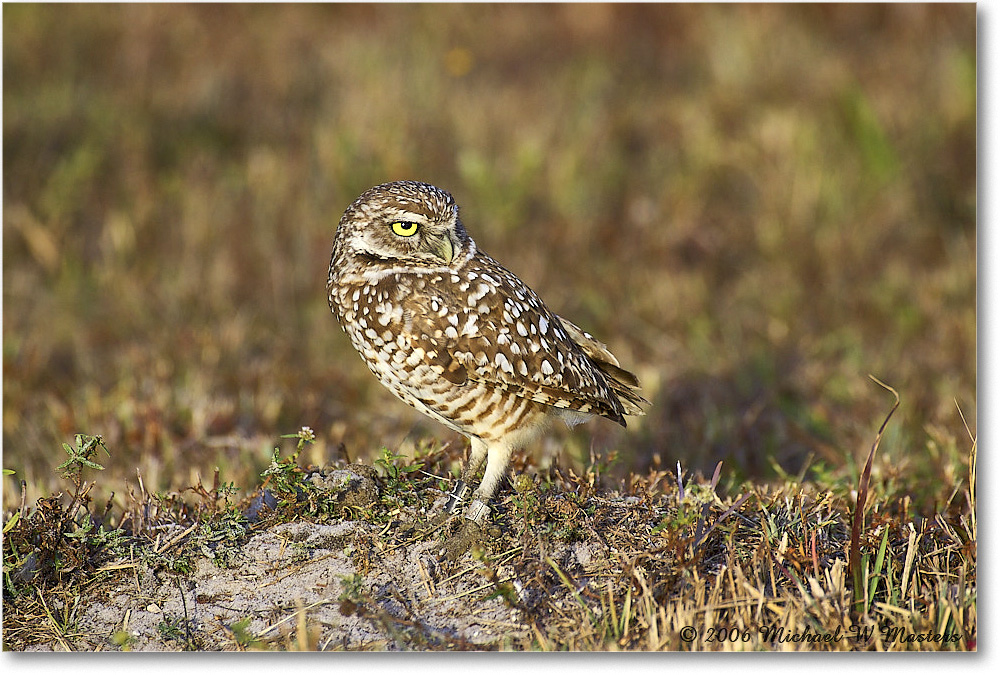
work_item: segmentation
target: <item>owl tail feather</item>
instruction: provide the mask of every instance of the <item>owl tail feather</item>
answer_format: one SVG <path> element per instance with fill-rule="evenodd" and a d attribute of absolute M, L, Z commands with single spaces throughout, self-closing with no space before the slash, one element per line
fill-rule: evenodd
<path fill-rule="evenodd" d="M 604 344 L 571 322 L 560 316 L 558 319 L 570 337 L 595 364 L 598 368 L 607 378 L 609 384 L 621 403 L 625 415 L 645 415 L 642 405 L 649 405 L 648 401 L 639 394 L 640 384 L 636 376 L 621 367 L 617 359 Z"/>
<path fill-rule="evenodd" d="M 609 384 L 621 403 L 626 415 L 645 415 L 642 405 L 648 405 L 649 401 L 639 394 L 640 385 L 635 375 L 630 372 L 609 363 L 595 360 L 596 365 L 607 377 Z"/>

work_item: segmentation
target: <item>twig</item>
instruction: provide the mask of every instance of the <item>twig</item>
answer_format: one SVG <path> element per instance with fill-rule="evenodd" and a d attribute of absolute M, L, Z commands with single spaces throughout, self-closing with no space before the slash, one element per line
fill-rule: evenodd
<path fill-rule="evenodd" d="M 161 554 L 174 545 L 193 531 L 197 527 L 198 523 L 195 523 L 185 530 L 171 539 L 163 543 L 162 547 L 154 547 L 154 553 Z"/>
<path fill-rule="evenodd" d="M 849 557 L 856 597 L 859 588 L 862 588 L 862 578 L 860 544 L 860 539 L 870 479 L 871 469 L 874 457 L 888 422 L 899 405 L 900 399 L 896 390 L 869 374 L 870 379 L 892 393 L 896 401 L 880 426 L 875 440 L 869 453 L 865 467 L 860 477 L 859 482 L 856 505 L 852 521 L 852 528 Z"/>
<path fill-rule="evenodd" d="M 748 492 L 742 496 L 727 509 L 708 529 L 704 534 L 702 534 L 700 539 L 696 538 L 694 546 L 696 547 L 700 545 L 716 527 L 728 517 L 732 513 L 742 505 L 752 494 Z"/>

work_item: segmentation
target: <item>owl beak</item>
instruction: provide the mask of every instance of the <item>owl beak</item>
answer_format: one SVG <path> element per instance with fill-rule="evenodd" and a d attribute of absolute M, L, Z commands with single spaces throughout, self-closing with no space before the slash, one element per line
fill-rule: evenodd
<path fill-rule="evenodd" d="M 445 261 L 446 264 L 450 264 L 454 256 L 454 248 L 450 238 L 445 234 L 440 237 L 433 238 L 428 241 L 429 249 L 438 257 Z"/>

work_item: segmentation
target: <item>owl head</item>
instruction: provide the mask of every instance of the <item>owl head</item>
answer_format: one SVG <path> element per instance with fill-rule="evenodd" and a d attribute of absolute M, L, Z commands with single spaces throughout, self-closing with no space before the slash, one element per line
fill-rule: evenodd
<path fill-rule="evenodd" d="M 456 267 L 464 263 L 475 252 L 475 246 L 459 219 L 458 207 L 449 193 L 429 184 L 412 181 L 399 181 L 381 184 L 366 191 L 348 207 L 340 221 L 336 232 L 331 271 L 338 266 L 351 267 L 348 263 L 361 263 L 365 268 L 406 267 L 433 268 Z"/>

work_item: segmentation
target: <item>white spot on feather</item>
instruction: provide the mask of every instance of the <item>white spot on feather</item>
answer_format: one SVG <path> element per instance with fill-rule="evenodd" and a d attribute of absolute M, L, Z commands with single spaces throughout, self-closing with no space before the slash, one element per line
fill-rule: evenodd
<path fill-rule="evenodd" d="M 462 334 L 465 335 L 471 336 L 476 334 L 478 326 L 477 325 L 477 318 L 478 318 L 476 314 L 470 314 L 468 319 L 462 329 Z"/>
<path fill-rule="evenodd" d="M 502 352 L 497 352 L 495 359 L 496 365 L 503 371 L 508 373 L 513 374 L 513 369 L 511 365 L 506 357 Z"/>

